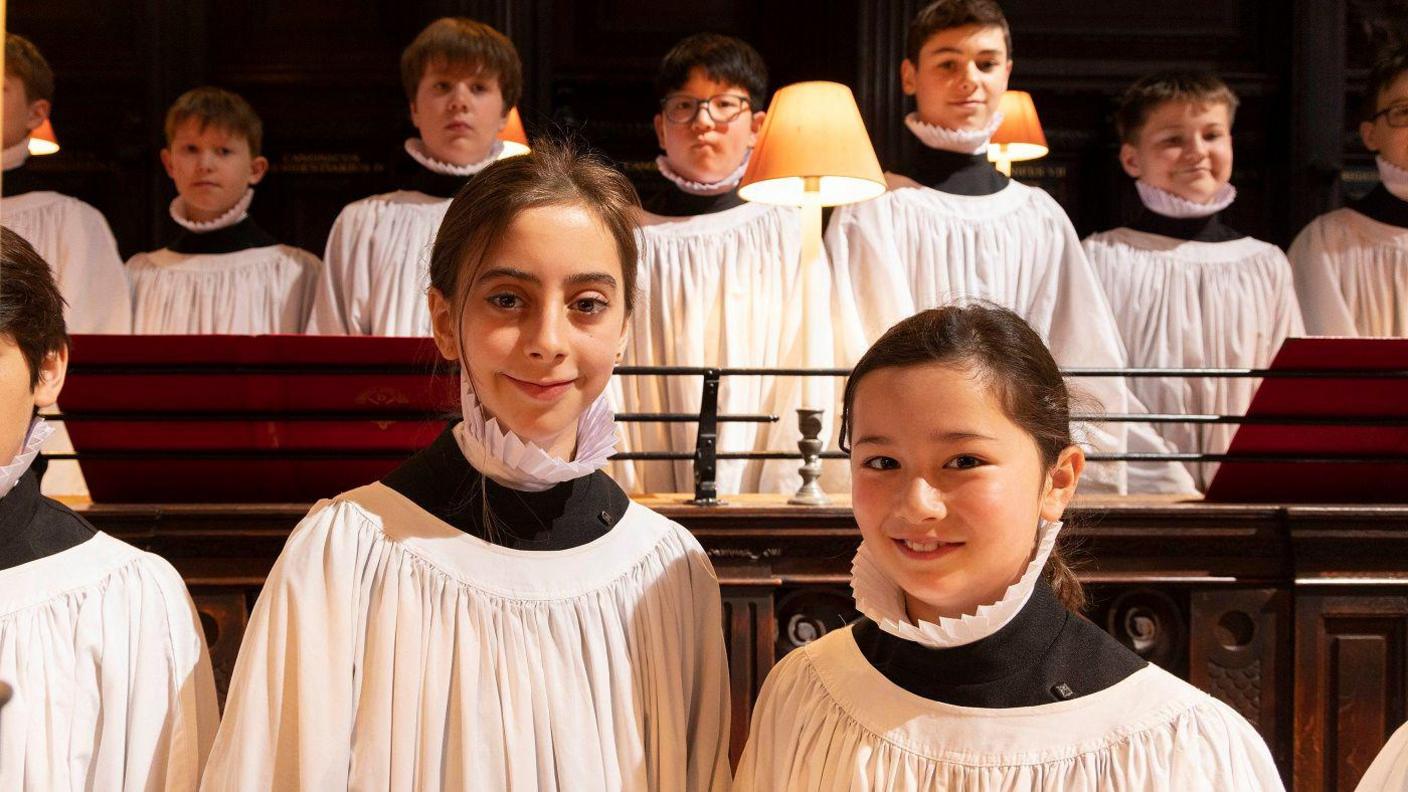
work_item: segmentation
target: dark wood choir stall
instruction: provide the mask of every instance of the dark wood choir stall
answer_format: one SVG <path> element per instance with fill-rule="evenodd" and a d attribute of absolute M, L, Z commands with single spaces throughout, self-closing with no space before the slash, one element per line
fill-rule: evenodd
<path fill-rule="evenodd" d="M 1392 730 L 1408 713 L 1408 506 L 1229 505 L 1130 497 L 1077 499 L 1068 534 L 1077 539 L 1082 576 L 1093 594 L 1089 617 L 1139 653 L 1228 702 L 1260 729 L 1295 790 L 1351 790 Z M 773 663 L 784 653 L 855 617 L 847 583 L 850 562 L 859 537 L 848 506 L 790 507 L 778 496 L 737 496 L 721 507 L 686 506 L 681 495 L 640 499 L 688 527 L 708 550 L 721 579 L 732 682 L 735 756 L 746 736 L 750 706 Z M 223 699 L 250 608 L 289 532 L 308 509 L 306 504 L 229 505 L 148 505 L 82 504 L 78 509 L 99 528 L 170 559 L 186 579 L 202 616 Z"/>

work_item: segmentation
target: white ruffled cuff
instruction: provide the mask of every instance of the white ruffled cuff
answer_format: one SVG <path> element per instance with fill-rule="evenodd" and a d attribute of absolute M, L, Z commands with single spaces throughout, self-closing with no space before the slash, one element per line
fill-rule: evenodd
<path fill-rule="evenodd" d="M 1164 216 L 1177 219 L 1186 219 L 1208 217 L 1225 209 L 1233 203 L 1237 196 L 1237 191 L 1230 183 L 1222 186 L 1210 202 L 1202 204 L 1193 202 L 1140 180 L 1136 180 L 1135 185 L 1143 205 L 1151 211 Z"/>
<path fill-rule="evenodd" d="M 422 166 L 437 174 L 464 177 L 475 175 L 499 159 L 504 151 L 503 141 L 496 139 L 487 156 L 478 162 L 462 165 L 455 165 L 432 157 L 421 138 L 408 138 L 404 144 L 405 151 Z"/>
<path fill-rule="evenodd" d="M 0 150 L 0 166 L 5 172 L 21 166 L 26 162 L 29 156 L 28 146 L 30 139 L 28 135 L 17 144 Z"/>
<path fill-rule="evenodd" d="M 911 132 L 925 145 L 931 148 L 949 151 L 962 154 L 975 155 L 985 153 L 988 147 L 990 139 L 1002 123 L 1004 117 L 1001 112 L 995 112 L 989 122 L 984 128 L 976 130 L 955 130 L 929 124 L 921 121 L 915 111 L 906 115 L 904 122 Z"/>
<path fill-rule="evenodd" d="M 740 183 L 749 161 L 751 154 L 751 148 L 745 155 L 741 164 L 731 173 L 722 180 L 711 183 L 705 183 L 690 180 L 674 171 L 670 166 L 666 157 L 662 155 L 657 157 L 656 162 L 660 174 L 673 183 L 684 192 L 695 195 L 707 196 L 723 194 L 736 188 Z"/>
<path fill-rule="evenodd" d="M 454 435 L 467 461 L 483 474 L 503 486 L 523 491 L 536 492 L 546 490 L 559 483 L 582 477 L 603 468 L 616 449 L 617 439 L 614 417 L 604 392 L 588 408 L 578 420 L 575 454 L 571 462 L 557 459 L 531 441 L 525 441 L 501 427 L 497 419 L 487 419 L 470 386 L 467 373 L 462 370 L 461 389 L 463 422 L 455 428 Z"/>
<path fill-rule="evenodd" d="M 227 212 L 210 221 L 195 221 L 188 219 L 186 203 L 179 195 L 171 202 L 169 210 L 171 218 L 180 226 L 194 233 L 204 233 L 232 226 L 241 222 L 248 216 L 248 211 L 254 196 L 254 189 L 250 186 L 236 203 Z"/>
<path fill-rule="evenodd" d="M 45 441 L 56 431 L 42 418 L 36 417 L 32 422 L 21 450 L 9 464 L 0 468 L 0 497 L 7 495 L 31 466 Z"/>
<path fill-rule="evenodd" d="M 1055 544 L 1063 522 L 1043 520 L 1039 527 L 1036 550 L 1022 576 L 1010 586 L 998 601 L 978 607 L 975 612 L 955 618 L 941 617 L 937 623 L 911 620 L 907 614 L 903 590 L 882 571 L 863 541 L 855 557 L 852 570 L 852 587 L 857 609 L 887 633 L 933 648 L 950 648 L 973 643 L 995 633 L 1010 622 L 1028 602 Z"/>

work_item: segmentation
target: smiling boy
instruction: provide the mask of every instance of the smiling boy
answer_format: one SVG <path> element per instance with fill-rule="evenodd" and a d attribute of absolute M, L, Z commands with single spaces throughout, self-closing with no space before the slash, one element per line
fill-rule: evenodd
<path fill-rule="evenodd" d="M 165 248 L 135 256 L 127 264 L 134 300 L 133 332 L 153 334 L 246 334 L 303 332 L 321 262 L 307 251 L 278 243 L 248 215 L 255 187 L 267 175 L 268 161 L 261 155 L 262 123 L 248 103 L 236 94 L 214 87 L 200 87 L 183 94 L 169 109 L 165 121 L 166 144 L 160 158 L 179 195 L 171 203 L 170 216 L 182 230 Z"/>
<path fill-rule="evenodd" d="M 1083 244 L 1116 316 L 1132 366 L 1152 368 L 1262 368 L 1268 366 L 1286 337 L 1305 333 L 1287 259 L 1278 247 L 1249 237 L 1223 224 L 1218 216 L 1237 196 L 1230 182 L 1233 162 L 1232 129 L 1238 97 L 1214 75 L 1190 72 L 1167 72 L 1143 78 L 1126 90 L 1115 118 L 1121 140 L 1120 163 L 1135 184 L 1144 208 L 1131 226 L 1092 235 Z M 1249 379 L 1135 378 L 1130 384 L 1139 399 L 1153 412 L 1184 414 L 1244 414 L 1258 383 Z M 1235 425 L 1173 424 L 1159 424 L 1159 433 L 1182 453 L 1224 453 L 1236 429 Z M 1200 488 L 1206 488 L 1217 466 L 1197 463 L 1188 465 Z"/>
<path fill-rule="evenodd" d="M 743 202 L 736 192 L 765 116 L 767 72 L 763 59 L 751 45 L 734 37 L 705 33 L 680 40 L 662 59 L 655 81 L 657 105 L 653 123 L 661 153 L 656 160 L 658 174 L 639 231 L 641 308 L 631 317 L 631 339 L 624 352 L 626 364 L 740 367 L 830 367 L 832 342 L 825 290 L 818 291 L 820 305 L 803 325 L 800 210 L 794 208 Z M 720 426 L 719 447 L 729 451 L 795 451 L 800 436 L 796 416 L 806 387 L 812 403 L 831 404 L 830 380 L 819 378 L 738 377 L 724 382 L 719 397 L 720 413 L 763 412 L 780 416 L 778 424 L 727 423 Z M 674 377 L 628 377 L 612 384 L 617 409 L 626 412 L 693 412 L 699 410 L 699 387 L 693 380 Z M 718 465 L 718 491 L 795 491 L 799 483 L 796 463 L 726 460 Z M 619 464 L 614 472 L 628 489 L 652 492 L 690 491 L 694 484 L 690 463 L 636 462 Z M 634 451 L 691 447 L 696 428 L 686 424 L 636 423 L 623 425 L 627 445 Z M 802 343 L 806 332 L 812 333 L 813 344 Z"/>
<path fill-rule="evenodd" d="M 1121 368 L 1128 365 L 1114 317 L 1066 213 L 1048 193 L 1006 178 L 986 159 L 987 144 L 1002 121 L 998 109 L 1013 69 L 1011 33 L 1003 12 L 993 0 L 938 0 L 920 10 L 908 28 L 905 60 L 899 66 L 902 88 L 917 104 L 904 122 L 921 144 L 905 175 L 887 174 L 890 191 L 872 201 L 840 207 L 832 217 L 825 239 L 833 271 L 838 365 L 850 365 L 892 324 L 919 311 L 961 299 L 983 299 L 1017 312 L 1040 333 L 1058 362 L 1065 367 Z M 1194 483 L 1177 463 L 1093 463 L 1084 485 L 1092 491 L 1191 491 Z M 1169 452 L 1167 444 L 1146 424 L 1084 425 L 1085 439 L 1102 452 Z M 1120 379 L 1082 378 L 1076 386 L 1110 414 L 1144 411 Z"/>
<path fill-rule="evenodd" d="M 495 29 L 471 19 L 446 17 L 429 24 L 402 53 L 401 74 L 411 120 L 420 135 L 407 140 L 395 191 L 364 198 L 345 207 L 332 226 L 324 258 L 325 265 L 309 320 L 309 333 L 394 336 L 430 336 L 431 326 L 425 299 L 430 248 L 451 199 L 472 177 L 500 157 L 504 148 L 497 137 L 520 96 L 522 85 L 521 61 L 511 41 Z"/>
<path fill-rule="evenodd" d="M 1375 156 L 1381 183 L 1361 199 L 1316 218 L 1298 235 L 1289 252 L 1307 329 L 1314 335 L 1357 336 L 1408 336 L 1408 255 L 1408 45 L 1398 45 L 1381 52 L 1371 72 L 1360 127 L 1361 140 Z"/>

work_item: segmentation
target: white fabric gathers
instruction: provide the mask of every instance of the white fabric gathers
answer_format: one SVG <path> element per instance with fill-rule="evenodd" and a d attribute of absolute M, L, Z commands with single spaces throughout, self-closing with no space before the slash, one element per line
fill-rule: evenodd
<path fill-rule="evenodd" d="M 904 122 L 909 130 L 925 145 L 931 148 L 965 154 L 981 154 L 987 151 L 992 136 L 1001 125 L 1004 117 L 1001 112 L 996 112 L 984 128 L 973 130 L 957 130 L 926 123 L 920 119 L 917 112 L 910 112 L 904 117 Z"/>
<path fill-rule="evenodd" d="M 51 191 L 36 191 L 3 198 L 0 202 L 3 224 L 30 243 L 51 268 L 66 304 L 65 317 L 69 334 L 123 334 L 131 331 L 131 301 L 122 263 L 112 231 L 99 211 L 83 201 Z"/>
<path fill-rule="evenodd" d="M 829 274 L 823 262 L 812 262 L 806 279 L 801 261 L 801 213 L 795 208 L 746 203 L 722 212 L 679 218 L 643 214 L 639 240 L 638 296 L 622 364 L 739 367 L 831 367 L 834 343 L 829 309 Z M 720 383 L 719 414 L 772 414 L 780 418 L 775 424 L 720 422 L 717 447 L 722 451 L 777 451 L 797 453 L 800 434 L 796 409 L 803 406 L 827 409 L 823 440 L 834 422 L 835 382 L 827 377 L 727 377 Z M 617 376 L 608 388 L 615 412 L 697 412 L 701 401 L 700 377 Z M 795 491 L 800 484 L 799 461 L 721 460 L 716 471 L 719 493 Z M 629 492 L 692 492 L 694 466 L 687 462 L 613 462 L 612 475 Z M 693 449 L 697 430 L 695 423 L 622 423 L 623 451 Z"/>
<path fill-rule="evenodd" d="M 429 262 L 434 240 L 451 200 L 418 192 L 401 190 L 362 199 L 344 207 L 331 229 L 307 330 L 313 334 L 429 337 L 432 331 L 426 294 L 429 284 Z"/>
<path fill-rule="evenodd" d="M 254 189 L 249 187 L 240 199 L 219 217 L 208 221 L 196 221 L 188 218 L 188 208 L 184 199 L 179 195 L 173 199 L 169 207 L 169 214 L 173 221 L 186 230 L 196 233 L 204 233 L 229 227 L 238 224 L 246 218 L 254 196 Z"/>
<path fill-rule="evenodd" d="M 1278 247 L 1249 237 L 1223 242 L 1185 241 L 1122 227 L 1086 238 L 1084 248 L 1112 307 L 1132 366 L 1152 368 L 1265 368 L 1287 337 L 1305 335 L 1288 260 Z M 1157 413 L 1242 415 L 1248 406 L 1260 380 L 1241 378 L 1169 378 L 1132 378 L 1130 387 L 1149 410 Z M 1155 424 L 1161 435 L 1180 452 L 1224 453 L 1237 430 L 1236 425 Z M 1205 489 L 1218 466 L 1192 463 L 1188 467 L 1200 489 Z"/>
<path fill-rule="evenodd" d="M 279 244 L 219 254 L 181 254 L 166 248 L 136 255 L 127 264 L 133 302 L 133 332 L 140 334 L 230 334 L 303 333 L 323 264 L 314 254 L 294 247 Z"/>
<path fill-rule="evenodd" d="M 1408 723 L 1396 730 L 1374 760 L 1356 787 L 1356 792 L 1408 792 Z"/>
<path fill-rule="evenodd" d="M 1408 337 L 1408 250 L 1408 230 L 1374 220 L 1350 208 L 1341 208 L 1315 218 L 1296 238 L 1288 252 L 1307 330 L 1311 335 L 1382 337 Z"/>
<path fill-rule="evenodd" d="M 1376 159 L 1376 165 L 1382 184 L 1389 193 L 1401 200 L 1408 201 L 1408 171 L 1393 164 L 1383 157 L 1379 155 Z"/>
<path fill-rule="evenodd" d="M 1043 338 L 1062 367 L 1123 368 L 1128 363 L 1111 308 L 1063 210 L 1046 192 L 1014 181 L 988 197 L 954 195 L 921 186 L 907 178 L 888 174 L 891 190 L 875 200 L 837 208 L 826 233 L 826 244 L 834 274 L 834 311 L 837 365 L 854 365 L 871 343 L 893 324 L 922 310 L 965 299 L 987 300 L 1019 313 Z M 1123 492 L 1191 492 L 1195 484 L 1178 463 L 1091 463 L 1083 484 L 1087 491 Z M 1169 452 L 1169 446 L 1146 424 L 1081 424 L 1081 439 L 1098 452 Z M 1091 408 L 1111 413 L 1146 412 L 1121 379 L 1084 377 L 1070 381 L 1079 412 L 1083 396 L 1098 403 Z"/>
<path fill-rule="evenodd" d="M 771 672 L 760 695 L 733 789 L 739 792 L 926 792 L 930 790 L 1080 792 L 1099 790 L 1139 790 L 1145 792 L 1283 789 L 1277 769 L 1261 737 L 1229 707 L 1152 664 L 1107 689 L 1067 701 L 1006 709 L 964 707 L 927 700 L 897 687 L 866 661 L 847 626 L 790 653 Z"/>
<path fill-rule="evenodd" d="M 1196 203 L 1140 180 L 1135 180 L 1135 186 L 1142 204 L 1152 211 L 1165 217 L 1185 219 L 1209 217 L 1222 211 L 1231 205 L 1237 197 L 1237 192 L 1234 186 L 1229 183 L 1222 185 L 1215 196 L 1207 203 Z"/>
<path fill-rule="evenodd" d="M 0 678 L 14 687 L 14 698 L 0 713 L 0 790 L 43 792 L 69 790 L 195 790 L 217 729 L 218 713 L 212 672 L 197 613 L 178 573 L 166 561 L 99 532 L 92 538 L 66 551 L 0 571 Z"/>
<path fill-rule="evenodd" d="M 319 504 L 293 532 L 254 607 L 235 669 L 225 715 L 205 776 L 205 790 L 291 789 L 654 790 L 726 790 L 728 786 L 729 692 L 717 578 L 700 545 L 684 528 L 635 503 L 607 535 L 572 550 L 537 552 L 496 547 L 442 522 L 385 485 L 373 484 Z"/>

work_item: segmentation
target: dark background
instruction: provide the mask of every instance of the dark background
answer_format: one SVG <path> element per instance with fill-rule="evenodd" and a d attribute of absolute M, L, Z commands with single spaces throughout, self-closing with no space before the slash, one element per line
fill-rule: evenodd
<path fill-rule="evenodd" d="M 244 94 L 263 118 L 272 171 L 259 190 L 252 214 L 277 237 L 322 254 L 326 232 L 343 204 L 383 189 L 386 168 L 412 130 L 398 76 L 399 52 L 426 23 L 442 15 L 469 15 L 493 25 L 513 38 L 524 62 L 526 90 L 521 106 L 530 134 L 576 132 L 637 175 L 650 168 L 655 154 L 651 81 L 659 59 L 681 36 L 707 30 L 738 35 L 758 47 L 772 71 L 771 88 L 805 79 L 833 79 L 853 86 L 883 165 L 901 167 L 910 136 L 900 121 L 909 107 L 897 84 L 905 27 L 919 3 L 912 0 L 689 0 L 420 0 L 341 2 L 330 0 L 17 0 L 9 5 L 9 29 L 33 39 L 58 76 L 53 121 L 64 150 L 34 163 L 56 174 L 65 190 L 93 203 L 108 216 L 124 256 L 159 246 L 175 230 L 166 213 L 173 190 L 158 161 L 165 107 L 184 90 L 209 82 Z M 1374 181 L 1373 162 L 1358 141 L 1356 109 L 1371 56 L 1371 28 L 1405 26 L 1408 0 L 1098 0 L 1091 2 L 1008 0 L 1003 5 L 1013 29 L 1015 67 L 1011 87 L 1032 91 L 1053 153 L 1040 161 L 1016 164 L 1016 177 L 1050 190 L 1069 212 L 1080 235 L 1118 224 L 1137 206 L 1137 196 L 1115 160 L 1117 145 L 1110 119 L 1116 95 L 1134 79 L 1157 68 L 1196 67 L 1218 71 L 1243 98 L 1235 129 L 1237 202 L 1228 212 L 1229 223 L 1283 246 L 1311 218 Z"/>

